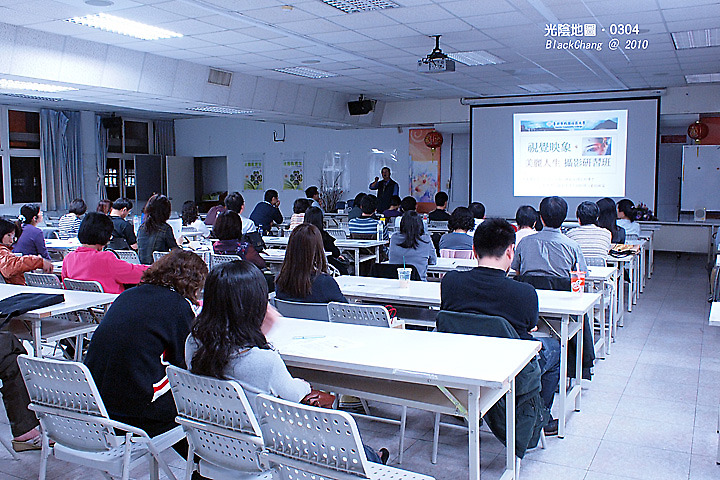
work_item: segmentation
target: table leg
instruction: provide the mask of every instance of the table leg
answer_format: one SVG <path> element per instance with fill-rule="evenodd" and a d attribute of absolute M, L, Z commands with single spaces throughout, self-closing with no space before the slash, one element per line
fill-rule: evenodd
<path fill-rule="evenodd" d="M 628 292 L 627 311 L 632 313 L 632 308 L 634 297 L 634 270 L 633 265 L 634 261 L 632 258 L 631 261 L 627 263 L 627 268 L 629 273 Z M 623 283 L 624 281 L 624 273 L 623 275 Z"/>
<path fill-rule="evenodd" d="M 355 248 L 353 249 L 355 260 L 355 274 L 356 276 L 360 276 L 360 250 L 359 248 Z"/>
<path fill-rule="evenodd" d="M 584 341 L 584 324 L 585 316 L 583 315 L 579 317 L 580 324 L 580 328 L 575 337 L 576 341 L 576 355 L 575 378 L 573 388 L 575 394 L 574 403 L 574 410 L 579 412 L 580 410 L 582 388 L 582 361 Z"/>
<path fill-rule="evenodd" d="M 648 278 L 650 278 L 653 272 L 654 264 L 654 244 L 653 242 L 654 232 L 651 232 L 649 240 L 649 257 L 648 274 Z"/>
<path fill-rule="evenodd" d="M 502 478 L 517 479 L 518 475 L 515 448 L 515 412 L 516 408 L 515 401 L 515 378 L 510 380 L 510 386 L 505 396 L 506 402 L 506 469 Z"/>
<path fill-rule="evenodd" d="M 604 359 L 607 355 L 608 351 L 609 336 L 607 330 L 607 324 L 605 316 L 604 299 L 603 301 L 604 289 L 604 285 L 602 285 L 600 292 L 601 296 L 599 301 L 600 319 L 599 317 L 601 328 L 601 337 L 603 341 L 602 357 L 600 357 Z"/>
<path fill-rule="evenodd" d="M 32 331 L 34 354 L 35 357 L 42 357 L 41 332 L 41 319 L 36 319 L 31 321 L 32 327 Z"/>
<path fill-rule="evenodd" d="M 473 387 L 468 390 L 468 424 L 469 446 L 469 480 L 479 480 L 481 467 L 480 462 L 480 412 L 479 397 L 480 393 L 479 388 Z M 513 443 L 513 457 L 514 455 L 514 441 Z M 508 451 L 512 448 L 508 445 Z"/>
<path fill-rule="evenodd" d="M 622 263 L 618 264 L 616 292 L 618 292 L 618 307 L 616 313 L 616 326 L 623 326 L 624 320 L 624 311 L 625 307 L 624 302 L 624 287 L 624 273 L 625 269 Z M 615 330 L 615 335 L 617 333 Z"/>
<path fill-rule="evenodd" d="M 567 362 L 568 340 L 568 328 L 569 316 L 564 314 L 561 320 L 560 345 L 560 370 L 559 393 L 559 398 L 560 402 L 559 409 L 559 425 L 558 436 L 562 439 L 565 435 L 566 410 L 567 390 Z"/>

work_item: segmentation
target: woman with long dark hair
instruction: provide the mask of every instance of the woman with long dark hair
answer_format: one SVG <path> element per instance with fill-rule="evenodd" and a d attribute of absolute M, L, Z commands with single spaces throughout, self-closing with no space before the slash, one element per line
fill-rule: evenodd
<path fill-rule="evenodd" d="M 626 238 L 626 234 L 625 230 L 617 225 L 617 212 L 615 202 L 610 198 L 606 197 L 597 201 L 596 203 L 599 209 L 598 226 L 606 229 L 611 232 L 611 242 L 614 244 L 620 244 L 625 243 Z"/>
<path fill-rule="evenodd" d="M 249 242 L 242 241 L 242 220 L 238 213 L 231 210 L 227 210 L 217 215 L 213 230 L 213 234 L 218 240 L 213 245 L 213 250 L 215 254 L 230 255 L 239 255 L 241 259 L 249 261 L 261 269 L 266 268 L 266 262 Z"/>
<path fill-rule="evenodd" d="M 49 260 L 50 257 L 46 247 L 42 230 L 36 226 L 43 221 L 43 214 L 39 205 L 33 204 L 27 204 L 22 206 L 16 224 L 21 233 L 17 242 L 13 248 L 13 253 L 19 253 L 23 255 L 38 255 Z"/>
<path fill-rule="evenodd" d="M 199 213 L 197 205 L 194 201 L 190 200 L 183 204 L 181 216 L 182 220 L 182 225 L 185 226 L 195 228 L 201 235 L 206 237 L 210 235 L 210 230 L 199 217 Z"/>
<path fill-rule="evenodd" d="M 324 250 L 332 255 L 327 257 L 327 261 L 336 268 L 338 269 L 341 275 L 348 275 L 347 264 L 347 260 L 342 256 L 340 251 L 335 244 L 335 238 L 324 230 L 324 215 L 322 210 L 317 207 L 309 207 L 306 211 L 304 217 L 304 223 L 314 224 L 320 231 L 322 238 Z"/>
<path fill-rule="evenodd" d="M 153 251 L 167 252 L 178 247 L 172 228 L 166 221 L 170 218 L 171 208 L 171 204 L 169 199 L 165 195 L 154 194 L 148 201 L 144 209 L 145 216 L 145 220 L 138 230 L 137 239 L 139 260 L 144 264 L 149 264 L 153 263 Z"/>
<path fill-rule="evenodd" d="M 393 235 L 390 240 L 389 255 L 389 263 L 396 264 L 414 265 L 417 269 L 421 279 L 426 282 L 427 269 L 429 265 L 433 265 L 437 263 L 437 255 L 430 236 L 424 232 L 424 227 L 422 219 L 415 211 L 409 211 L 404 213 L 401 219 L 399 232 Z"/>
<path fill-rule="evenodd" d="M 618 226 L 624 229 L 626 233 L 626 238 L 637 240 L 640 234 L 640 225 L 636 220 L 637 212 L 634 203 L 628 199 L 622 199 L 617 204 L 617 212 L 618 218 L 617 222 Z"/>
<path fill-rule="evenodd" d="M 272 395 L 290 401 L 319 406 L 324 406 L 327 395 L 313 390 L 306 381 L 291 376 L 278 352 L 268 343 L 265 334 L 277 319 L 277 313 L 268 304 L 268 291 L 262 273 L 251 263 L 244 261 L 234 261 L 215 266 L 206 280 L 203 309 L 194 322 L 185 346 L 185 359 L 191 373 L 222 379 L 230 379 L 239 382 L 253 406 L 256 396 L 261 393 Z M 381 462 L 381 458 L 372 449 L 364 447 L 370 461 Z M 386 460 L 389 455 L 386 449 L 379 454 Z M 293 233 L 306 224 L 301 224 Z"/>
<path fill-rule="evenodd" d="M 347 304 L 347 299 L 343 296 L 337 283 L 327 272 L 327 261 L 320 231 L 316 226 L 309 223 L 304 223 L 297 226 L 292 232 L 289 238 L 284 261 L 276 281 L 276 295 L 279 299 L 299 302 L 314 303 L 342 302 Z"/>

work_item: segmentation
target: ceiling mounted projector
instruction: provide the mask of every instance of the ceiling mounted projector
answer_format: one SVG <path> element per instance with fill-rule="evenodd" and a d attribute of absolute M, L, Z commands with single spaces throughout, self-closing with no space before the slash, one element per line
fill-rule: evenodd
<path fill-rule="evenodd" d="M 364 99 L 364 95 L 360 95 L 359 100 L 355 101 L 348 102 L 348 111 L 350 115 L 364 115 L 369 113 L 374 110 L 375 100 L 370 100 Z"/>
<path fill-rule="evenodd" d="M 455 71 L 455 61 L 451 59 L 440 50 L 439 41 L 441 35 L 432 35 L 435 39 L 435 47 L 430 54 L 425 57 L 418 60 L 418 72 L 423 73 L 433 73 L 450 72 Z"/>

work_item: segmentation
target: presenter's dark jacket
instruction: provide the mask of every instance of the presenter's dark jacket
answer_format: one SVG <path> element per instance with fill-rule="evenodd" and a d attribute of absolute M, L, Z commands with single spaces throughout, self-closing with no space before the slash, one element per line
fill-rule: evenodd
<path fill-rule="evenodd" d="M 389 208 L 392 195 L 399 195 L 399 185 L 394 180 L 390 179 L 388 181 L 380 180 L 373 186 L 374 182 L 371 183 L 369 187 L 372 190 L 378 190 L 377 198 L 378 197 L 377 211 L 382 212 Z"/>

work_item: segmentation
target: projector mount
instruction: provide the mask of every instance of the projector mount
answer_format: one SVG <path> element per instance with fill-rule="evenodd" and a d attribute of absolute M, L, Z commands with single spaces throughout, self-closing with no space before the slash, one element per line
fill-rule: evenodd
<path fill-rule="evenodd" d="M 435 38 L 435 46 L 431 52 L 425 57 L 418 60 L 418 71 L 422 73 L 436 73 L 450 71 L 455 71 L 455 62 L 442 52 L 439 43 L 441 35 L 432 35 L 431 38 Z"/>

